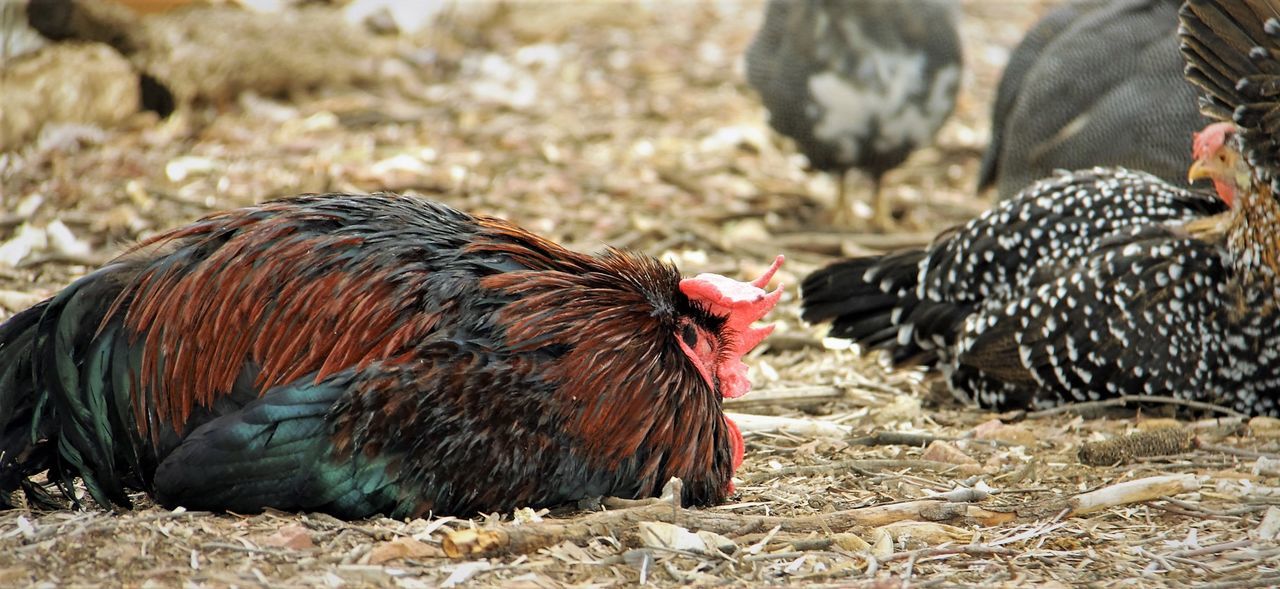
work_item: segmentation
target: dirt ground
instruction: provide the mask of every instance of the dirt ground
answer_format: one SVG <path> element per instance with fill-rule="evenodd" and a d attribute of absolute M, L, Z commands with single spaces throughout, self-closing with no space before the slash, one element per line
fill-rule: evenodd
<path fill-rule="evenodd" d="M 500 215 L 581 250 L 599 250 L 605 243 L 671 258 L 688 274 L 757 275 L 778 252 L 788 255 L 775 336 L 748 359 L 755 391 L 728 410 L 805 419 L 811 429 L 748 434 L 746 459 L 731 502 L 706 511 L 741 518 L 738 529 L 720 531 L 732 544 L 704 552 L 638 533 L 634 524 L 597 528 L 536 550 L 454 559 L 441 549 L 450 532 L 503 525 L 512 513 L 474 519 L 340 521 L 314 514 L 215 515 L 165 511 L 139 497 L 136 511 L 0 512 L 0 586 L 470 586 L 557 587 L 792 584 L 890 587 L 965 586 L 1257 587 L 1279 585 L 1280 426 L 1274 421 L 1181 413 L 1178 417 L 1129 410 L 1001 416 L 966 407 L 913 371 L 887 372 L 873 359 L 824 343 L 820 331 L 799 321 L 796 285 L 804 275 L 836 257 L 914 244 L 988 206 L 972 187 L 988 132 L 989 104 L 1008 51 L 1043 8 L 1036 0 L 966 0 L 962 25 L 966 64 L 960 105 L 936 142 L 889 176 L 888 188 L 902 215 L 900 233 L 823 232 L 814 221 L 835 194 L 831 178 L 804 171 L 802 158 L 768 129 L 762 108 L 743 80 L 741 57 L 761 17 L 759 2 L 521 3 L 499 10 L 452 15 L 420 34 L 380 40 L 375 75 L 355 87 L 327 87 L 285 98 L 250 95 L 181 112 L 167 120 L 143 114 L 114 129 L 66 127 L 0 159 L 0 319 L 39 300 L 141 238 L 217 210 L 301 192 L 390 190 L 427 196 L 467 210 Z M 1083 443 L 1170 425 L 1195 433 L 1197 442 L 1114 466 L 1084 466 L 1078 456 Z M 849 510 L 880 505 L 912 505 L 960 487 L 987 497 L 960 515 L 889 524 L 827 525 Z M 1160 475 L 1178 475 L 1187 492 L 1098 509 L 1043 510 L 1080 493 Z M 524 526 L 590 521 L 586 512 L 568 507 L 549 514 L 516 514 Z M 671 522 L 697 532 L 696 517 Z"/>

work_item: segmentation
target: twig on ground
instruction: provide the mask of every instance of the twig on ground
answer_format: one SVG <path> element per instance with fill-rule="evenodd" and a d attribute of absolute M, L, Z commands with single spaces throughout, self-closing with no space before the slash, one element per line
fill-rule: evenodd
<path fill-rule="evenodd" d="M 74 254 L 62 252 L 52 252 L 43 254 L 34 255 L 19 262 L 16 267 L 22 269 L 41 266 L 47 264 L 61 264 L 94 267 L 101 266 L 111 259 L 108 255 L 101 253 Z"/>
<path fill-rule="evenodd" d="M 845 555 L 835 552 L 811 551 L 790 551 L 786 552 L 769 553 L 754 555 L 750 555 L 743 557 L 743 561 L 757 561 L 770 560 L 793 559 L 799 558 L 803 556 L 822 556 L 839 557 Z"/>
<path fill-rule="evenodd" d="M 1272 587 L 1280 585 L 1280 574 L 1268 574 L 1239 580 L 1208 583 L 1197 586 L 1201 589 L 1247 589 L 1257 587 Z"/>
<path fill-rule="evenodd" d="M 897 432 L 893 431 L 877 431 L 869 435 L 850 439 L 849 443 L 855 445 L 875 446 L 886 445 L 902 445 L 922 447 L 926 446 L 934 441 L 953 441 L 958 438 L 947 436 L 941 436 L 925 433 Z"/>
<path fill-rule="evenodd" d="M 743 434 L 757 432 L 778 431 L 806 437 L 829 437 L 842 438 L 848 435 L 852 427 L 822 420 L 812 419 L 805 419 L 737 413 L 725 413 L 726 417 L 734 421 Z"/>
<path fill-rule="evenodd" d="M 811 336 L 795 334 L 786 333 L 782 334 L 772 334 L 764 342 L 769 349 L 777 351 L 789 351 L 813 349 L 820 350 L 824 348 L 822 340 Z M 740 397 L 746 399 L 751 397 Z M 753 396 L 758 393 L 752 393 Z"/>
<path fill-rule="evenodd" d="M 1191 557 L 1204 556 L 1239 549 L 1247 548 L 1253 545 L 1255 541 L 1251 539 L 1220 543 L 1195 549 L 1180 551 L 1172 553 L 1173 556 L 1184 557 Z"/>
<path fill-rule="evenodd" d="M 786 467 L 744 475 L 741 479 L 746 483 L 756 483 L 784 476 L 797 475 L 811 476 L 833 474 L 843 474 L 848 471 L 869 472 L 879 470 L 903 470 L 907 469 L 937 473 L 953 473 L 965 476 L 982 472 L 981 466 L 971 464 L 962 464 L 925 460 L 897 459 L 865 459 L 840 461 L 819 465 Z"/>
<path fill-rule="evenodd" d="M 1019 510 L 1020 514 L 1045 516 L 1061 513 L 1063 518 L 1085 515 L 1118 506 L 1149 501 L 1183 493 L 1194 491 L 1200 487 L 1195 475 L 1183 474 L 1150 477 L 1119 483 L 1076 495 L 1064 500 L 1058 500 Z"/>
<path fill-rule="evenodd" d="M 666 522 L 691 528 L 725 534 L 741 529 L 748 523 L 792 533 L 843 531 L 857 526 L 874 527 L 900 521 L 943 521 L 985 525 L 994 525 L 1013 520 L 1013 514 L 990 511 L 971 504 L 931 500 L 920 500 L 889 505 L 880 505 L 816 515 L 796 517 L 768 516 L 750 516 L 707 510 L 691 510 L 680 507 L 678 501 L 664 502 L 646 506 L 592 514 L 569 521 L 548 521 L 535 524 L 507 525 L 461 530 L 449 533 L 441 542 L 446 554 L 454 558 L 466 558 L 503 553 L 526 553 L 564 541 L 582 541 L 597 536 L 618 536 L 631 533 L 640 522 Z"/>
<path fill-rule="evenodd" d="M 227 543 L 205 543 L 200 546 L 202 550 L 210 551 L 215 550 L 224 550 L 254 554 L 260 554 L 278 556 L 288 556 L 297 554 L 297 551 L 282 549 L 258 547 L 245 546 Z"/>
<path fill-rule="evenodd" d="M 818 515 L 795 517 L 765 516 L 748 516 L 716 511 L 689 510 L 679 506 L 679 490 L 668 484 L 662 501 L 649 505 L 588 515 L 573 521 L 553 521 L 515 526 L 508 525 L 453 531 L 441 542 L 446 554 L 454 558 L 472 557 L 502 553 L 526 553 L 563 541 L 582 541 L 595 536 L 616 536 L 631 533 L 640 522 L 660 521 L 723 534 L 742 529 L 748 523 L 792 533 L 843 531 L 856 526 L 874 527 L 900 521 L 958 521 L 990 526 L 1010 522 L 1017 518 L 1036 519 L 1051 516 L 1061 518 L 1085 515 L 1112 507 L 1156 499 L 1198 489 L 1196 477 L 1189 475 L 1169 475 L 1124 482 L 1077 495 L 1067 499 L 1020 509 L 1017 514 L 992 511 L 969 503 L 927 500 L 873 506 Z"/>
<path fill-rule="evenodd" d="M 1183 399 L 1165 396 L 1145 395 L 1125 395 L 1109 399 L 1067 404 L 1047 409 L 1025 413 L 1024 418 L 1029 419 L 1037 419 L 1067 413 L 1082 413 L 1112 407 L 1119 407 L 1127 405 L 1144 403 L 1177 405 L 1189 408 L 1220 413 L 1235 417 L 1246 417 L 1245 415 L 1227 407 L 1205 402 Z"/>
<path fill-rule="evenodd" d="M 1189 511 L 1233 519 L 1239 519 L 1239 516 L 1266 510 L 1267 506 L 1259 505 L 1245 506 L 1239 507 L 1226 511 L 1209 509 L 1200 504 L 1181 500 L 1172 497 L 1168 497 L 1164 500 L 1170 504 Z"/>
<path fill-rule="evenodd" d="M 71 537 L 94 532 L 117 529 L 122 523 L 136 524 L 183 518 L 211 516 L 212 512 L 200 511 L 188 511 L 180 508 L 171 511 L 134 517 L 109 517 L 101 522 L 89 523 L 78 529 L 68 530 L 66 526 L 59 525 L 46 527 L 40 530 L 29 539 L 32 544 L 52 536 Z"/>
<path fill-rule="evenodd" d="M 1019 445 L 1004 440 L 988 439 L 978 439 L 967 437 L 941 436 L 927 433 L 884 431 L 877 431 L 865 436 L 848 439 L 849 444 L 870 446 L 891 445 L 902 445 L 924 447 L 935 441 L 953 441 L 964 440 L 969 443 L 996 446 L 1010 447 Z"/>
<path fill-rule="evenodd" d="M 977 545 L 966 545 L 964 546 L 950 546 L 934 547 L 894 553 L 881 558 L 880 562 L 889 562 L 897 560 L 908 559 L 917 561 L 921 559 L 960 554 L 975 556 L 1017 556 L 1021 551 L 1007 548 Z"/>
<path fill-rule="evenodd" d="M 20 225 L 30 220 L 30 215 L 11 214 L 0 215 L 0 229 L 6 229 Z"/>
<path fill-rule="evenodd" d="M 1260 452 L 1223 445 L 1205 442 L 1197 440 L 1196 447 L 1209 452 L 1214 452 L 1234 456 L 1253 459 L 1260 458 L 1280 459 L 1280 454 Z"/>
<path fill-rule="evenodd" d="M 757 405 L 781 405 L 821 403 L 845 398 L 845 388 L 837 386 L 801 386 L 753 391 L 748 395 L 724 401 L 724 407 L 737 407 Z M 772 337 L 765 341 L 773 341 Z"/>
<path fill-rule="evenodd" d="M 1172 514 L 1203 519 L 1214 519 L 1228 521 L 1238 521 L 1244 518 L 1237 516 L 1226 516 L 1209 513 L 1196 509 L 1190 509 L 1183 506 L 1170 503 L 1164 505 L 1154 502 L 1151 506 L 1157 509 L 1165 511 Z"/>

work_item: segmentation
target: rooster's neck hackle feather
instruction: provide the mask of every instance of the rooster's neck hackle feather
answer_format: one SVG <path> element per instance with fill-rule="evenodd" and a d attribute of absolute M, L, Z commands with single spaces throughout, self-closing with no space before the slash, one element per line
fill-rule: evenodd
<path fill-rule="evenodd" d="M 1259 281 L 1258 286 L 1276 284 L 1276 279 L 1280 277 L 1280 204 L 1271 193 L 1269 185 L 1251 182 L 1246 185 L 1237 187 L 1236 192 L 1240 201 L 1234 208 L 1227 231 L 1227 244 L 1233 255 L 1233 266 L 1239 275 Z"/>
<path fill-rule="evenodd" d="M 549 363 L 546 374 L 561 384 L 556 393 L 564 407 L 576 407 L 577 413 L 565 416 L 565 429 L 593 450 L 590 455 L 604 467 L 615 467 L 647 443 L 677 449 L 673 455 L 652 457 L 642 468 L 654 475 L 646 478 L 656 492 L 666 480 L 656 478 L 659 465 L 676 475 L 726 466 L 725 456 L 683 452 L 728 438 L 722 421 L 710 418 L 720 411 L 719 397 L 688 362 L 674 337 L 680 315 L 694 315 L 707 324 L 720 325 L 722 321 L 700 310 L 678 291 L 679 276 L 674 268 L 647 257 L 612 251 L 577 273 L 515 272 L 492 276 L 483 281 L 483 286 L 513 296 L 498 316 L 505 326 L 505 340 L 512 349 L 529 353 L 555 343 L 561 330 L 574 330 L 581 343 L 558 353 L 559 357 Z"/>

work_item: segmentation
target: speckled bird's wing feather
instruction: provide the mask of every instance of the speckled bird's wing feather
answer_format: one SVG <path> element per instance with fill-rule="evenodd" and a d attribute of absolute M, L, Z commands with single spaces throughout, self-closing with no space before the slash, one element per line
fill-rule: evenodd
<path fill-rule="evenodd" d="M 1217 401 L 1235 393 L 1243 373 L 1233 370 L 1234 355 L 1256 355 L 1247 338 L 1233 337 L 1246 311 L 1244 293 L 1231 285 L 1230 269 L 1221 246 L 1178 235 L 1169 229 L 1152 226 L 1130 239 L 1117 239 L 1074 267 L 1046 268 L 1034 277 L 1026 290 L 991 302 L 968 320 L 958 346 L 952 385 L 975 395 L 981 404 L 1008 407 L 1090 400 L 1124 394 L 1158 394 Z M 1001 381 L 997 386 L 971 377 L 975 374 Z"/>
<path fill-rule="evenodd" d="M 1097 168 L 1060 174 L 1034 184 L 1016 198 L 992 208 L 930 251 L 920 294 L 930 299 L 949 301 L 982 301 L 1024 281 L 1044 261 L 1069 264 L 1090 254 L 1097 245 L 1115 232 L 1152 223 L 1176 223 L 1224 212 L 1227 206 L 1214 196 L 1173 186 L 1147 173 L 1116 168 Z"/>
<path fill-rule="evenodd" d="M 920 266 L 921 277 L 914 296 L 904 296 L 898 321 L 902 328 L 898 342 L 912 341 L 926 349 L 945 349 L 954 343 L 960 324 L 977 307 L 992 299 L 1024 288 L 1044 264 L 1071 265 L 1092 255 L 1096 248 L 1114 235 L 1129 235 L 1149 224 L 1177 224 L 1223 212 L 1226 206 L 1216 197 L 1170 185 L 1149 174 L 1121 169 L 1097 168 L 1062 174 L 1031 186 L 1016 199 L 1004 202 L 937 243 Z"/>
<path fill-rule="evenodd" d="M 1045 264 L 1072 264 L 1087 257 L 1115 234 L 1127 236 L 1149 224 L 1174 225 L 1225 212 L 1225 203 L 1213 196 L 1172 186 L 1149 174 L 1121 169 L 1099 168 L 1060 174 L 1031 186 L 1017 198 L 1000 204 L 970 222 L 939 235 L 928 250 L 846 260 L 812 273 L 802 284 L 804 316 L 807 321 L 832 320 L 832 335 L 851 338 L 864 345 L 891 350 L 894 362 L 920 361 L 928 365 L 935 360 L 932 354 L 947 355 L 964 320 L 984 302 L 1020 289 Z"/>

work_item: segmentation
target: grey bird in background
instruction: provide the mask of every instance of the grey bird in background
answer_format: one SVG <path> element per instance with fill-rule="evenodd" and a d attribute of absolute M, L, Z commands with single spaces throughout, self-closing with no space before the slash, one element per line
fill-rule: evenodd
<path fill-rule="evenodd" d="M 773 129 L 793 139 L 813 168 L 835 174 L 839 189 L 832 223 L 845 226 L 852 220 L 844 175 L 855 167 L 871 178 L 873 185 L 873 223 L 882 230 L 892 224 L 891 209 L 884 201 L 881 186 L 883 174 L 902 163 L 913 150 L 928 143 L 953 110 L 961 73 L 961 51 L 956 29 L 957 3 L 952 0 L 772 0 L 767 6 L 763 24 L 746 55 L 747 81 L 759 92 Z"/>

